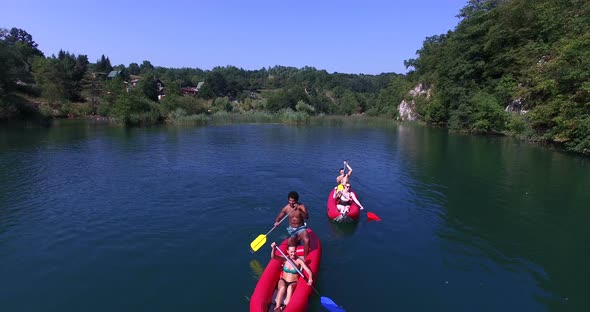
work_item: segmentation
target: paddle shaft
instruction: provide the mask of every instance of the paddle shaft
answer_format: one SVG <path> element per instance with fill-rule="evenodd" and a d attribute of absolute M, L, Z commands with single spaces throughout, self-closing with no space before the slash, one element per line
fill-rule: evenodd
<path fill-rule="evenodd" d="M 289 213 L 284 216 L 279 222 L 279 224 L 283 222 L 295 209 L 292 209 Z M 274 227 L 270 229 L 265 235 L 266 236 L 272 232 L 277 226 L 272 226 Z"/>
<path fill-rule="evenodd" d="M 321 301 L 322 305 L 330 311 L 332 311 L 341 312 L 339 311 L 345 312 L 345 310 L 341 307 L 336 304 L 333 300 L 327 297 L 322 297 L 321 295 L 313 285 L 308 284 L 318 296 L 320 296 Z M 303 274 L 298 268 L 294 262 L 284 254 L 280 248 L 281 247 L 276 247 L 283 257 L 294 267 L 301 277 L 305 280 L 305 276 Z"/>
<path fill-rule="evenodd" d="M 278 224 L 272 227 L 266 234 L 260 234 L 255 240 L 251 242 L 250 246 L 253 252 L 256 252 L 266 241 L 266 236 L 272 232 L 278 225 Z M 279 224 L 291 214 L 295 209 L 293 209 L 277 223 L 279 223 Z"/>
<path fill-rule="evenodd" d="M 356 196 L 352 191 L 350 191 L 351 195 L 351 197 L 359 207 L 359 208 L 362 207 L 364 208 L 359 210 L 366 212 L 364 213 L 366 213 L 369 220 L 377 221 L 381 221 L 381 218 L 379 217 L 375 214 L 371 212 L 368 212 L 360 203 L 360 202 Z"/>

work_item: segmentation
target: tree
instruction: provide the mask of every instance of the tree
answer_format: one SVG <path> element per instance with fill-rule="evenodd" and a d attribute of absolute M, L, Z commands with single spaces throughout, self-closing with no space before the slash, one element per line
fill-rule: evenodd
<path fill-rule="evenodd" d="M 142 95 L 148 99 L 153 101 L 156 102 L 158 101 L 158 88 L 156 79 L 151 72 L 147 72 L 149 73 L 144 74 L 139 81 L 139 91 L 140 89 Z"/>
<path fill-rule="evenodd" d="M 27 58 L 31 57 L 36 56 L 44 57 L 44 55 L 38 48 L 38 44 L 35 42 L 30 34 L 24 30 L 17 28 L 12 27 L 9 32 L 5 29 L 0 29 L 0 40 L 4 41 L 10 46 L 14 46 L 20 43 L 29 50 L 26 53 Z"/>
<path fill-rule="evenodd" d="M 151 124 L 157 122 L 160 117 L 159 112 L 154 108 L 154 103 L 134 91 L 129 93 L 125 92 L 116 100 L 112 110 L 114 116 L 121 122 L 128 125 Z"/>
<path fill-rule="evenodd" d="M 315 108 L 312 106 L 301 100 L 299 100 L 296 105 L 296 111 L 305 113 L 309 115 L 314 115 L 315 113 Z"/>
<path fill-rule="evenodd" d="M 375 101 L 373 106 L 369 106 L 367 113 L 371 115 L 385 115 L 391 117 L 397 116 L 397 105 L 399 105 L 403 99 L 404 94 L 407 88 L 405 79 L 401 76 L 397 76 L 390 79 L 388 86 L 380 91 Z"/>
<path fill-rule="evenodd" d="M 108 73 L 113 70 L 113 68 L 110 61 L 108 57 L 105 57 L 105 55 L 102 55 L 100 60 L 98 60 L 96 65 L 95 70 L 96 72 L 107 73 Z"/>
<path fill-rule="evenodd" d="M 154 67 L 149 61 L 145 60 L 144 60 L 142 64 L 139 66 L 140 72 L 140 74 L 145 74 L 145 73 L 154 71 Z"/>
<path fill-rule="evenodd" d="M 210 89 L 213 94 L 220 97 L 228 95 L 228 86 L 226 78 L 218 71 L 214 71 L 212 72 L 211 72 L 207 79 L 205 83 Z"/>
<path fill-rule="evenodd" d="M 359 103 L 355 95 L 355 93 L 349 90 L 345 90 L 341 97 L 340 97 L 338 101 L 339 103 L 338 110 L 337 112 L 341 114 L 348 115 L 354 114 L 358 112 L 359 110 Z"/>
<path fill-rule="evenodd" d="M 65 97 L 66 92 L 62 83 L 62 78 L 61 74 L 57 69 L 58 59 L 54 57 L 49 59 L 39 58 L 34 59 L 32 67 L 33 67 L 33 74 L 37 83 L 41 88 L 42 96 L 47 99 L 50 104 L 56 104 L 61 102 Z"/>
<path fill-rule="evenodd" d="M 89 63 L 87 55 L 78 55 L 76 59 L 75 66 L 75 70 L 74 79 L 78 80 L 79 81 L 82 79 L 86 72 L 87 72 Z"/>
<path fill-rule="evenodd" d="M 18 63 L 18 59 L 14 53 L 14 51 L 4 42 L 0 40 L 0 59 L 2 60 L 0 63 L 0 97 L 11 91 L 15 90 L 15 83 L 17 76 L 16 70 L 16 66 Z"/>
<path fill-rule="evenodd" d="M 31 67 L 34 57 L 44 57 L 43 53 L 37 48 L 37 43 L 32 38 L 32 36 L 22 29 L 13 28 L 9 30 L 4 29 L 0 29 L 0 41 L 7 45 L 12 52 L 11 53 L 14 63 L 12 70 L 15 76 L 14 78 L 26 82 L 32 82 Z"/>
<path fill-rule="evenodd" d="M 291 105 L 291 97 L 288 91 L 282 89 L 269 95 L 267 104 L 266 108 L 271 112 L 277 112 L 282 109 L 294 107 L 296 106 L 296 102 Z"/>
<path fill-rule="evenodd" d="M 138 64 L 136 63 L 130 63 L 128 69 L 130 75 L 139 75 L 140 73 L 140 68 Z"/>
<path fill-rule="evenodd" d="M 577 0 L 540 0 L 536 1 L 516 0 L 470 0 L 458 15 L 462 19 L 455 29 L 443 35 L 428 37 L 419 51 L 416 59 L 408 60 L 405 64 L 413 69 L 407 77 L 414 83 L 421 82 L 431 85 L 433 96 L 421 107 L 428 123 L 447 124 L 454 129 L 475 132 L 492 132 L 503 131 L 508 123 L 512 123 L 511 128 L 534 130 L 535 139 L 550 141 L 563 145 L 566 149 L 590 154 L 590 110 L 588 106 L 590 99 L 590 43 L 589 26 L 590 2 Z M 514 123 L 515 118 L 508 118 L 502 108 L 514 101 L 519 101 L 528 114 Z"/>

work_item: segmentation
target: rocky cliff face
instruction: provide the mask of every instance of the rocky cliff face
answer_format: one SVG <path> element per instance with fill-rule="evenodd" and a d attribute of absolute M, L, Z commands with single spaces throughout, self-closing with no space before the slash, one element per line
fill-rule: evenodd
<path fill-rule="evenodd" d="M 408 120 L 412 121 L 420 118 L 416 111 L 416 104 L 414 98 L 420 95 L 426 94 L 426 99 L 430 98 L 431 94 L 431 89 L 426 89 L 422 83 L 418 84 L 418 85 L 408 92 L 412 99 L 408 100 L 410 101 L 403 100 L 398 106 L 399 119 L 403 121 Z"/>
<path fill-rule="evenodd" d="M 529 112 L 527 111 L 529 110 L 524 109 L 524 101 L 520 98 L 519 98 L 512 101 L 506 106 L 505 111 L 510 113 L 523 115 Z"/>
<path fill-rule="evenodd" d="M 418 96 L 426 94 L 426 99 L 429 99 L 431 96 L 431 88 L 426 89 L 424 85 L 420 83 L 407 93 L 412 97 L 408 100 L 403 100 L 398 106 L 399 120 L 407 120 L 411 121 L 416 120 L 422 118 L 416 111 L 416 104 L 414 98 Z M 521 115 L 526 115 L 529 111 L 525 107 L 524 100 L 520 98 L 512 100 L 505 108 L 505 111 L 509 113 Z"/>
<path fill-rule="evenodd" d="M 413 100 L 410 101 L 402 100 L 398 107 L 399 117 L 400 120 L 408 120 L 412 121 L 417 119 L 417 117 L 415 113 L 415 104 Z"/>

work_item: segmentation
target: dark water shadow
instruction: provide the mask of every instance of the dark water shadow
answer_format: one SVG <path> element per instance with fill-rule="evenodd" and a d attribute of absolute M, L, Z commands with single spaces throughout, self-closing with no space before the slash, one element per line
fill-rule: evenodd
<path fill-rule="evenodd" d="M 526 144 L 509 138 L 450 135 L 436 131 L 419 130 L 407 133 L 400 141 L 405 147 L 402 151 L 403 157 L 413 164 L 411 175 L 423 185 L 413 189 L 432 216 L 429 222 L 437 227 L 436 234 L 440 239 L 445 267 L 456 273 L 465 272 L 463 283 L 473 283 L 469 272 L 477 272 L 483 276 L 501 276 L 500 281 L 514 279 L 529 287 L 532 299 L 519 297 L 511 298 L 510 304 L 523 310 L 545 307 L 552 311 L 587 311 L 589 306 L 583 286 L 590 276 L 587 263 L 590 258 L 590 250 L 584 240 L 590 233 L 587 223 L 589 212 L 585 207 L 590 200 L 588 193 L 590 163 L 585 159 L 576 158 L 564 153 Z"/>
<path fill-rule="evenodd" d="M 331 220 L 328 221 L 328 222 L 332 231 L 335 235 L 337 237 L 347 237 L 351 236 L 356 232 L 358 225 L 359 221 L 345 222 L 335 222 Z"/>

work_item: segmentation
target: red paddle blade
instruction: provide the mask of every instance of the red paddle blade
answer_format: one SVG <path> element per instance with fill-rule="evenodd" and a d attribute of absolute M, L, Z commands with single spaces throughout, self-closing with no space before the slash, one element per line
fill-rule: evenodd
<path fill-rule="evenodd" d="M 373 221 L 381 221 L 381 218 L 379 217 L 375 214 L 371 212 L 367 212 L 367 214 L 368 220 Z"/>

